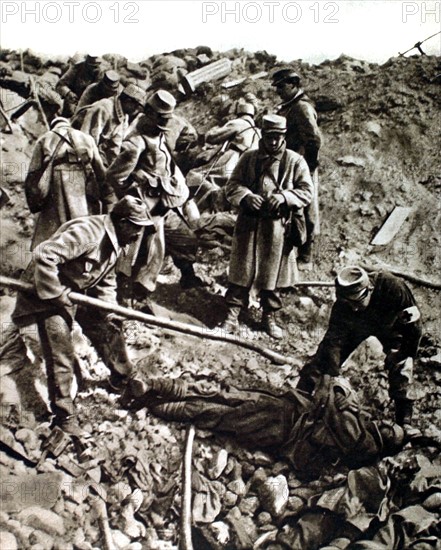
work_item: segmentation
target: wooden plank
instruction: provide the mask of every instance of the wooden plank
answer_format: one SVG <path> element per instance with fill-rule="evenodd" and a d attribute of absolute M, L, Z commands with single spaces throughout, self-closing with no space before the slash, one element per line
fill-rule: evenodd
<path fill-rule="evenodd" d="M 372 245 L 377 246 L 387 245 L 399 232 L 404 222 L 412 210 L 412 208 L 406 207 L 395 207 L 371 242 Z"/>

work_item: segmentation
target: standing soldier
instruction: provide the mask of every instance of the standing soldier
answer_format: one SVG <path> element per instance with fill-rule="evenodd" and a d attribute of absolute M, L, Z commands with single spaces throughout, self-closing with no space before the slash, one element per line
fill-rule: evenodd
<path fill-rule="evenodd" d="M 248 151 L 243 154 L 227 185 L 226 195 L 231 204 L 239 208 L 233 239 L 229 272 L 229 284 L 226 296 L 226 301 L 229 309 L 227 317 L 222 326 L 225 331 L 232 332 L 238 329 L 238 319 L 241 309 L 248 306 L 249 292 L 252 287 L 259 291 L 263 314 L 262 320 L 264 329 L 272 338 L 282 338 L 282 329 L 277 325 L 275 313 L 283 307 L 278 289 L 294 286 L 297 274 L 295 250 L 287 246 L 286 228 L 292 212 L 308 205 L 312 197 L 313 187 L 308 167 L 303 157 L 286 148 L 285 140 L 286 128 L 286 118 L 276 115 L 267 115 L 263 117 L 262 137 L 257 150 Z"/>
<path fill-rule="evenodd" d="M 66 118 L 56 117 L 51 124 L 51 129 L 39 138 L 34 149 L 25 183 L 25 189 L 28 205 L 32 213 L 39 213 L 36 223 L 32 244 L 32 249 L 53 234 L 57 228 L 65 222 L 78 217 L 93 214 L 99 214 L 115 201 L 113 190 L 105 184 L 105 170 L 93 138 L 71 127 L 69 122 Z"/>
<path fill-rule="evenodd" d="M 85 89 L 80 98 L 76 109 L 76 113 L 83 107 L 94 103 L 102 99 L 116 96 L 119 93 L 120 79 L 119 75 L 116 71 L 110 70 L 105 72 L 105 73 L 100 81 L 91 84 Z"/>
<path fill-rule="evenodd" d="M 93 137 L 100 153 L 104 165 L 106 170 L 119 154 L 125 134 L 130 124 L 143 109 L 145 102 L 145 92 L 134 84 L 130 83 L 123 90 L 119 96 L 106 98 L 100 100 L 79 110 L 73 119 L 72 126 Z"/>
<path fill-rule="evenodd" d="M 73 115 L 78 104 L 79 99 L 85 90 L 90 84 L 98 82 L 102 78 L 101 60 L 98 56 L 90 54 L 86 56 L 85 60 L 74 64 L 67 71 L 58 81 L 56 89 L 64 100 L 63 116 L 69 117 Z"/>
<path fill-rule="evenodd" d="M 320 226 L 319 218 L 318 189 L 319 184 L 317 171 L 319 151 L 322 139 L 317 123 L 317 114 L 312 101 L 302 89 L 299 75 L 290 68 L 277 70 L 273 75 L 273 85 L 283 102 L 278 109 L 278 113 L 287 119 L 286 147 L 304 156 L 309 168 L 314 185 L 314 192 L 313 199 L 310 204 L 305 210 L 305 217 L 307 234 L 305 244 L 298 249 L 298 261 L 304 263 L 311 263 L 314 237 L 319 234 Z"/>
<path fill-rule="evenodd" d="M 89 338 L 111 372 L 109 383 L 114 390 L 123 390 L 134 368 L 128 356 L 121 324 L 116 321 L 113 314 L 99 312 L 92 315 L 82 307 L 74 307 L 69 297 L 70 291 L 80 291 L 90 296 L 101 299 L 116 305 L 116 288 L 115 265 L 122 248 L 137 238 L 143 226 L 150 225 L 145 206 L 140 200 L 133 197 L 127 197 L 118 202 L 110 214 L 82 217 L 65 223 L 47 240 L 41 243 L 33 252 L 33 258 L 24 275 L 24 279 L 35 287 L 35 295 L 19 293 L 12 319 L 20 327 L 37 323 L 47 373 L 49 395 L 52 411 L 55 415 L 54 424 L 59 426 L 68 434 L 79 437 L 85 435 L 76 422 L 73 388 L 76 359 L 71 335 L 73 319 L 77 320 L 85 335 Z"/>
<path fill-rule="evenodd" d="M 341 366 L 355 349 L 370 336 L 375 336 L 381 343 L 386 354 L 385 365 L 389 379 L 389 395 L 394 400 L 396 422 L 402 426 L 411 424 L 413 410 L 411 393 L 413 370 L 413 360 L 416 356 L 421 335 L 420 313 L 412 293 L 406 284 L 396 277 L 386 272 L 380 271 L 369 273 L 357 266 L 350 266 L 341 270 L 335 281 L 337 300 L 333 306 L 328 329 L 315 355 L 300 373 L 299 388 L 310 392 L 322 374 L 338 375 Z"/>
<path fill-rule="evenodd" d="M 133 129 L 125 138 L 120 153 L 107 171 L 107 179 L 119 197 L 129 194 L 139 197 L 143 200 L 153 223 L 152 230 L 146 232 L 131 250 L 120 270 L 132 279 L 134 296 L 141 301 L 155 290 L 157 277 L 162 266 L 165 252 L 164 218 L 169 210 L 183 205 L 187 199 L 189 194 L 184 177 L 175 163 L 167 146 L 164 132 L 176 106 L 176 101 L 170 93 L 164 90 L 158 90 L 146 102 L 143 115 L 139 117 Z"/>

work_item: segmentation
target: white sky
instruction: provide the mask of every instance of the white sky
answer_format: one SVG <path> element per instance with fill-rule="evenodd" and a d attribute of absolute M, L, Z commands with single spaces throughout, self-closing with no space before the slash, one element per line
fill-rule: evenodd
<path fill-rule="evenodd" d="M 134 61 L 145 59 L 151 55 L 176 49 L 204 45 L 220 51 L 236 47 L 251 51 L 264 50 L 275 55 L 282 61 L 301 59 L 313 63 L 335 58 L 344 53 L 353 57 L 381 63 L 407 49 L 417 42 L 441 30 L 440 21 L 441 1 L 366 0 L 362 1 L 338 0 L 334 1 L 284 0 L 234 1 L 140 0 L 133 2 L 122 0 L 100 0 L 14 1 L 1 0 L 1 47 L 11 49 L 30 48 L 38 53 L 72 55 L 76 52 L 119 53 Z M 423 50 L 430 54 L 440 54 L 441 44 L 439 35 L 424 43 Z"/>

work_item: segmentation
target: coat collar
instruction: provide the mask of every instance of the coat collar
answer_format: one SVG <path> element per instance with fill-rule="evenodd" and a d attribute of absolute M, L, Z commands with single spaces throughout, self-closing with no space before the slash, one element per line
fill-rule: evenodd
<path fill-rule="evenodd" d="M 259 143 L 258 154 L 258 158 L 263 161 L 265 161 L 270 160 L 271 162 L 280 161 L 281 161 L 286 149 L 286 142 L 284 142 L 278 151 L 274 154 L 269 154 L 264 148 L 262 140 Z"/>
<path fill-rule="evenodd" d="M 107 233 L 117 254 L 119 254 L 121 250 L 121 246 L 119 245 L 116 233 L 116 230 L 114 225 L 109 214 L 107 214 L 103 216 L 104 220 L 104 225 Z"/>
<path fill-rule="evenodd" d="M 304 97 L 305 93 L 303 89 L 299 89 L 297 93 L 294 97 L 287 101 L 279 105 L 279 110 L 288 107 L 299 100 L 303 97 Z"/>

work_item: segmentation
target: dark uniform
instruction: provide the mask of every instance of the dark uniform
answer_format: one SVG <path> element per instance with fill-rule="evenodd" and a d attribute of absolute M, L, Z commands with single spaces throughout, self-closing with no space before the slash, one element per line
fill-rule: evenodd
<path fill-rule="evenodd" d="M 99 81 L 103 77 L 98 58 L 87 56 L 85 61 L 79 62 L 71 66 L 58 82 L 56 88 L 57 92 L 64 98 L 64 103 L 63 116 L 69 117 L 73 115 L 76 109 L 79 100 L 84 91 L 89 85 Z"/>
<path fill-rule="evenodd" d="M 370 336 L 375 336 L 381 343 L 386 354 L 385 364 L 389 378 L 389 393 L 396 405 L 397 422 L 402 424 L 411 407 L 412 399 L 409 390 L 412 383 L 413 361 L 417 353 L 421 332 L 420 314 L 411 291 L 405 283 L 396 277 L 386 272 L 379 271 L 369 274 L 369 280 L 373 290 L 368 306 L 363 311 L 354 311 L 345 301 L 337 299 L 332 309 L 328 329 L 314 357 L 303 369 L 298 387 L 302 389 L 311 390 L 316 377 L 322 373 L 337 375 L 341 366 L 355 349 Z"/>
<path fill-rule="evenodd" d="M 317 477 L 322 469 L 338 459 L 353 469 L 373 462 L 381 456 L 395 452 L 403 443 L 403 429 L 391 423 L 374 421 L 370 415 L 362 410 L 356 394 L 345 379 L 324 376 L 313 398 L 296 389 L 281 395 L 275 395 L 266 391 L 240 390 L 233 387 L 223 388 L 216 387 L 202 388 L 200 384 L 188 385 L 183 380 L 157 379 L 149 380 L 149 390 L 131 404 L 135 407 L 147 406 L 150 412 L 167 420 L 192 423 L 199 428 L 213 431 L 234 437 L 243 445 L 253 449 L 267 449 L 286 459 L 298 474 L 306 478 Z"/>

